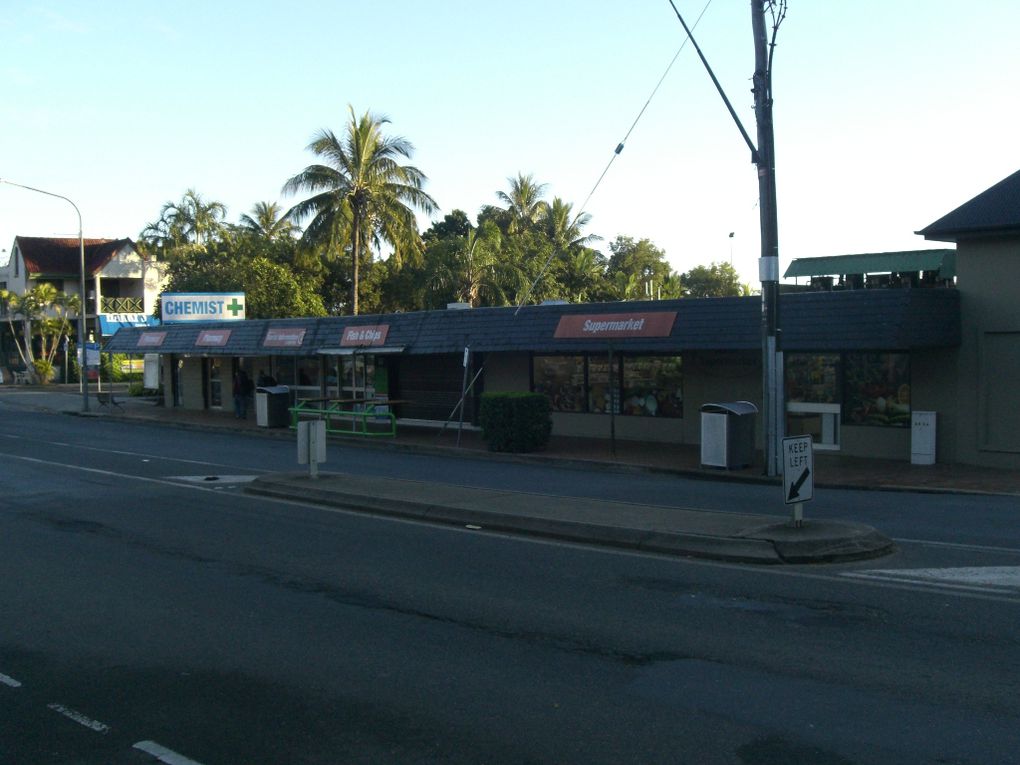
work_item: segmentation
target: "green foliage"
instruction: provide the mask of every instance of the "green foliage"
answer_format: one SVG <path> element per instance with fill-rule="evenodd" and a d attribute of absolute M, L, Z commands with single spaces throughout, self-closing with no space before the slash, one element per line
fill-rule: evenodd
<path fill-rule="evenodd" d="M 168 264 L 168 292 L 220 292 L 243 291 L 246 296 L 246 315 L 250 318 L 272 318 L 325 315 L 319 291 L 322 276 L 304 269 L 297 261 L 298 245 L 294 240 L 270 242 L 250 234 L 225 232 L 220 240 L 204 247 L 195 247 L 179 251 L 177 257 Z"/>
<path fill-rule="evenodd" d="M 683 297 L 715 297 L 738 296 L 746 294 L 746 285 L 741 284 L 738 274 L 731 264 L 714 262 L 708 266 L 698 266 L 684 273 L 680 277 L 683 287 Z"/>
<path fill-rule="evenodd" d="M 48 359 L 40 358 L 34 360 L 33 364 L 35 372 L 36 379 L 39 383 L 44 384 L 48 383 L 53 380 L 54 372 L 54 365 Z"/>
<path fill-rule="evenodd" d="M 544 394 L 507 392 L 503 393 L 484 393 L 481 397 L 479 418 L 483 431 L 483 437 L 492 451 L 523 453 L 541 450 L 547 446 L 552 428 L 549 399 Z"/>

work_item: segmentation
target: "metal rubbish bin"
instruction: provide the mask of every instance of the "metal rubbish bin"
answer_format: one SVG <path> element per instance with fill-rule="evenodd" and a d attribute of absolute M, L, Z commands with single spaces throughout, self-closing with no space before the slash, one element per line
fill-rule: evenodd
<path fill-rule="evenodd" d="M 755 419 L 758 409 L 755 404 L 745 401 L 719 403 L 706 403 L 701 408 L 701 466 L 734 469 L 750 466 L 753 462 L 755 442 Z"/>
<path fill-rule="evenodd" d="M 288 386 L 265 386 L 256 388 L 255 393 L 256 425 L 260 427 L 288 427 L 290 420 L 290 392 Z"/>

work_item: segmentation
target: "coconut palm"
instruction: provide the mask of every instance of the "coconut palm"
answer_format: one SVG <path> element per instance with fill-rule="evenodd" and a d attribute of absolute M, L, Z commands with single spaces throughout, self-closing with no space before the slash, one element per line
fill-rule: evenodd
<path fill-rule="evenodd" d="M 255 204 L 250 214 L 241 214 L 240 219 L 240 228 L 270 242 L 284 240 L 293 237 L 298 228 L 297 224 L 286 215 L 278 203 L 262 201 Z"/>
<path fill-rule="evenodd" d="M 162 207 L 158 221 L 147 224 L 139 236 L 145 243 L 154 244 L 169 243 L 172 247 L 188 243 L 203 244 L 217 235 L 227 211 L 226 205 L 217 201 L 207 201 L 194 189 L 188 189 L 179 202 L 167 202 Z"/>
<path fill-rule="evenodd" d="M 507 179 L 510 185 L 509 192 L 497 191 L 497 198 L 507 206 L 505 211 L 507 215 L 507 233 L 513 234 L 520 233 L 536 226 L 547 213 L 548 205 L 542 198 L 547 184 L 536 183 L 532 174 L 525 175 L 520 172 L 517 177 Z"/>
<path fill-rule="evenodd" d="M 399 164 L 402 158 L 411 158 L 413 145 L 402 137 L 384 136 L 382 129 L 390 119 L 367 112 L 359 118 L 349 105 L 350 120 L 341 138 L 325 128 L 317 134 L 307 148 L 323 160 L 323 164 L 312 164 L 286 182 L 282 190 L 289 194 L 308 192 L 313 195 L 294 206 L 286 215 L 296 221 L 312 216 L 302 238 L 306 244 L 328 246 L 335 251 L 338 245 L 350 244 L 352 262 L 351 306 L 353 315 L 358 313 L 359 266 L 364 254 L 385 242 L 393 246 L 397 257 L 403 252 L 419 252 L 421 245 L 414 214 L 415 208 L 431 215 L 437 208 L 436 202 L 422 189 L 427 177 L 415 166 Z"/>

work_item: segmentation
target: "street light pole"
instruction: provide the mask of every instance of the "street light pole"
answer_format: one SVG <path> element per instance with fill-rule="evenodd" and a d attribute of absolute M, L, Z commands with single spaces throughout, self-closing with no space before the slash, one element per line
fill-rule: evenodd
<path fill-rule="evenodd" d="M 0 177 L 0 183 L 9 185 L 64 200 L 73 207 L 77 215 L 79 223 L 78 233 L 80 264 L 80 303 L 78 327 L 77 331 L 79 352 L 81 356 L 79 369 L 82 387 L 82 412 L 89 413 L 89 406 L 88 383 L 86 371 L 87 355 L 85 345 L 85 323 L 87 311 L 86 305 L 85 262 L 82 217 L 77 205 L 70 199 L 62 195 L 13 182 Z"/>

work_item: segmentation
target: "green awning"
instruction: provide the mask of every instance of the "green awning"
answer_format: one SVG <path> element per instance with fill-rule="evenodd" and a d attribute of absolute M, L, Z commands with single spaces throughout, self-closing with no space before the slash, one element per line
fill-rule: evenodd
<path fill-rule="evenodd" d="M 858 274 L 902 273 L 926 271 L 938 271 L 941 279 L 950 279 L 956 276 L 955 263 L 956 250 L 952 249 L 929 249 L 923 250 L 882 253 L 877 253 L 794 259 L 784 274 L 784 278 L 820 276 L 832 276 Z"/>

